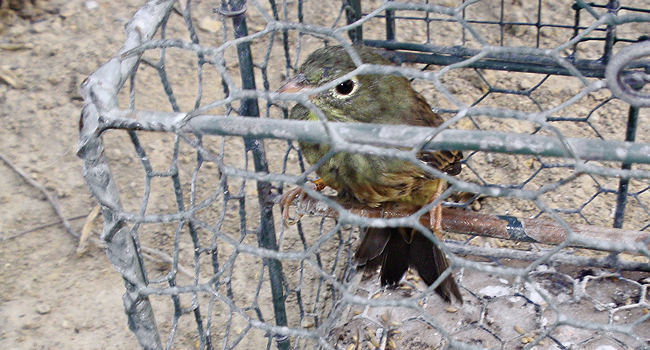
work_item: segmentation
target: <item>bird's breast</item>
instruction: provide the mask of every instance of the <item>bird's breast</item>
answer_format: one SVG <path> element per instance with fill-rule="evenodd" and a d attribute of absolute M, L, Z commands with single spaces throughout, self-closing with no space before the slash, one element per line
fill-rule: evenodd
<path fill-rule="evenodd" d="M 405 202 L 418 205 L 426 205 L 435 191 L 438 179 L 432 179 L 423 175 L 421 171 L 411 163 L 401 160 L 371 155 L 355 154 L 342 152 L 335 154 L 321 165 L 316 171 L 323 182 L 340 193 L 353 196 L 359 202 L 375 207 L 385 202 Z M 303 155 L 310 164 L 315 164 L 330 150 L 328 145 L 301 143 L 300 145 Z"/>

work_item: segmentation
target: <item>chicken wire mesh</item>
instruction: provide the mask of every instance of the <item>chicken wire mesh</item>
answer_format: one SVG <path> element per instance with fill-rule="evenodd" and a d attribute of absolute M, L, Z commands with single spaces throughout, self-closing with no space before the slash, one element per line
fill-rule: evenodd
<path fill-rule="evenodd" d="M 124 277 L 126 289 L 123 300 L 130 327 L 143 348 L 243 348 L 410 349 L 439 348 L 633 349 L 650 347 L 649 297 L 650 153 L 648 122 L 650 60 L 650 10 L 643 1 L 618 2 L 484 1 L 397 2 L 391 1 L 248 1 L 194 2 L 148 1 L 126 25 L 126 40 L 120 52 L 85 80 L 81 87 L 85 102 L 80 124 L 79 154 L 84 162 L 84 177 L 102 209 L 108 258 Z M 299 102 L 314 109 L 306 93 L 276 93 L 311 51 L 326 44 L 343 45 L 354 59 L 358 42 L 377 48 L 400 66 L 359 65 L 353 74 L 392 74 L 405 76 L 447 122 L 437 128 L 287 121 L 288 107 Z M 338 151 L 378 154 L 417 162 L 412 150 L 463 149 L 463 172 L 457 177 L 429 170 L 451 183 L 444 195 L 443 241 L 418 221 L 423 211 L 394 214 L 357 205 L 311 190 L 315 167 L 303 161 L 296 140 L 330 144 Z M 380 287 L 376 271 L 355 272 L 353 253 L 362 226 L 416 226 L 449 256 L 452 273 L 461 286 L 464 304 L 444 302 L 428 287 L 410 271 L 397 288 Z M 285 227 L 275 206 L 281 193 L 299 185 L 311 196 L 295 203 L 296 214 L 305 214 L 296 225 Z"/>

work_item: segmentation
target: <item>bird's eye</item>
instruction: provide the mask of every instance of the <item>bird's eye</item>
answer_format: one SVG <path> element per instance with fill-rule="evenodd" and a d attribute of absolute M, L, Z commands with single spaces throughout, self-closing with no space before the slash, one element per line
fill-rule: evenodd
<path fill-rule="evenodd" d="M 337 85 L 334 89 L 334 93 L 335 97 L 342 98 L 347 98 L 349 97 L 354 93 L 358 86 L 358 82 L 356 78 L 354 78 L 345 81 Z"/>
<path fill-rule="evenodd" d="M 355 83 L 351 80 L 347 80 L 343 82 L 336 86 L 336 90 L 339 94 L 344 95 L 348 95 L 353 91 Z"/>

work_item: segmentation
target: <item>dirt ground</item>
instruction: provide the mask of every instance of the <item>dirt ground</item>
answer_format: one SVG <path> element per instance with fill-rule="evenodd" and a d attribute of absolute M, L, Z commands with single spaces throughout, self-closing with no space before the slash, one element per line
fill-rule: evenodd
<path fill-rule="evenodd" d="M 51 1 L 38 1 L 36 8 L 25 10 L 21 15 L 0 6 L 0 87 L 0 155 L 56 197 L 64 216 L 71 220 L 73 229 L 79 233 L 84 219 L 96 203 L 89 193 L 81 174 L 82 163 L 76 155 L 79 115 L 83 102 L 77 88 L 83 79 L 117 53 L 125 38 L 122 28 L 144 1 Z M 0 281 L 0 349 L 138 349 L 137 340 L 128 328 L 122 304 L 125 283 L 107 259 L 103 249 L 91 242 L 82 254 L 77 254 L 77 239 L 65 231 L 45 197 L 5 163 L 0 164 Z M 573 181 L 544 196 L 553 209 L 570 209 L 583 206 L 582 211 L 562 214 L 570 222 L 611 226 L 614 194 L 600 189 L 615 189 L 619 180 L 594 176 Z M 463 180 L 485 184 L 522 184 L 541 164 L 533 157 L 477 154 L 469 164 L 480 171 L 464 171 Z M 143 187 L 142 171 L 126 134 L 107 135 L 107 155 L 115 170 L 126 210 L 138 211 Z M 485 81 L 474 72 L 451 72 L 444 82 L 450 91 L 467 103 L 481 97 L 489 83 L 504 88 L 528 89 L 540 81 L 539 75 L 484 72 Z M 589 124 L 560 122 L 567 137 L 596 137 L 597 132 L 606 139 L 623 140 L 625 122 L 621 121 L 626 112 L 626 105 L 614 102 L 594 113 Z M 168 64 L 181 110 L 189 110 L 193 106 L 196 84 L 192 55 L 171 52 Z M 170 110 L 154 70 L 139 74 L 138 108 Z M 578 90 L 581 84 L 554 76 L 532 96 L 546 106 L 559 103 Z M 641 191 L 635 201 L 630 201 L 624 228 L 641 229 L 647 223 L 648 183 L 632 180 L 632 191 Z M 481 212 L 525 216 L 536 216 L 540 210 L 531 202 L 487 198 L 481 202 Z M 488 280 L 465 271 L 462 284 L 465 289 L 495 298 L 496 307 L 511 308 L 522 301 L 509 299 Z M 171 254 L 173 239 L 173 224 L 142 228 L 143 243 Z M 168 165 L 172 135 L 142 136 L 157 170 Z M 601 346 L 626 349 L 606 336 L 559 331 L 556 337 L 586 349 Z M 194 12 L 201 36 L 218 34 L 220 25 L 211 19 L 211 4 L 198 0 Z M 259 280 L 259 260 L 251 259 L 243 264 L 256 264 L 254 269 L 238 266 L 234 290 L 244 292 Z M 154 182 L 150 207 L 162 212 L 175 211 L 168 186 Z M 513 123 L 477 118 L 475 123 L 485 129 L 531 133 L 535 126 L 523 122 Z M 601 90 L 563 111 L 567 114 L 586 115 L 609 96 Z M 481 312 L 481 297 L 457 314 L 447 318 L 445 326 L 465 326 Z M 488 98 L 482 104 L 531 111 L 536 108 L 531 98 Z M 563 168 L 545 168 L 525 188 L 533 189 L 568 176 Z M 277 140 L 267 143 L 272 171 L 280 172 L 286 144 Z M 450 108 L 450 103 L 421 81 L 414 84 L 435 107 Z M 462 328 L 455 336 L 474 340 L 482 346 L 499 346 L 472 328 Z M 441 338 L 433 331 L 424 344 L 407 334 L 400 344 L 414 348 L 437 345 Z M 496 332 L 520 347 L 523 335 L 513 333 L 513 323 L 504 322 Z M 198 346 L 191 330 L 181 331 L 174 348 L 190 349 Z M 305 22 L 332 25 L 333 18 L 322 18 L 314 6 L 306 8 Z M 231 157 L 226 161 L 241 166 L 241 140 L 228 139 Z M 514 28 L 509 45 L 519 45 L 533 37 L 531 30 Z M 648 112 L 642 111 L 638 141 L 650 142 Z M 189 146 L 180 158 L 182 176 L 189 178 L 193 167 Z M 281 65 L 269 71 L 273 91 L 287 78 Z M 298 239 L 289 238 L 293 231 L 281 232 L 281 247 L 301 251 Z M 249 348 L 266 347 L 264 332 L 256 332 L 243 344 Z M 209 193 L 216 170 L 207 165 L 199 183 Z M 205 84 L 204 94 L 214 101 L 223 95 L 220 84 Z M 553 28 L 541 40 L 551 47 L 565 31 Z M 423 36 L 423 28 L 398 31 L 402 41 Z M 336 329 L 341 348 L 352 341 L 348 328 Z M 169 267 L 164 263 L 152 263 L 153 277 L 162 277 Z M 258 16 L 248 21 L 252 32 L 263 29 L 265 22 Z M 457 37 L 451 27 L 442 26 L 438 29 L 455 45 Z M 171 310 L 167 299 L 153 300 L 163 315 Z M 321 45 L 320 41 L 306 39 L 302 55 Z M 237 235 L 239 218 L 234 214 L 225 221 Z M 524 8 L 513 12 L 516 20 L 532 20 Z M 366 36 L 380 36 L 383 26 L 368 26 Z M 304 226 L 318 234 L 318 220 L 307 218 Z M 587 319 L 594 306 L 590 304 L 575 308 Z M 269 295 L 262 293 L 260 303 L 265 314 L 269 311 Z M 289 157 L 290 173 L 298 174 L 295 152 Z M 255 196 L 255 188 L 250 183 L 243 188 L 248 199 Z M 621 284 L 606 280 L 612 293 L 624 289 Z M 265 51 L 263 43 L 254 47 L 254 57 L 261 57 Z M 476 127 L 465 119 L 453 127 L 469 129 Z M 515 282 L 489 275 L 496 284 L 509 285 Z M 366 315 L 368 319 L 381 320 L 381 308 Z M 271 59 L 282 63 L 282 50 L 275 48 Z M 128 90 L 120 93 L 122 108 L 128 103 Z M 622 30 L 641 33 L 647 28 L 640 25 Z M 192 251 L 190 241 L 180 242 L 185 254 Z M 178 21 L 168 29 L 173 34 L 183 30 Z M 238 333 L 246 323 L 238 319 L 232 329 Z M 404 330 L 417 334 L 421 326 L 407 325 Z M 335 244 L 322 248 L 323 255 L 337 250 Z M 158 319 L 164 332 L 169 330 L 169 321 Z M 338 3 L 331 2 L 329 12 L 338 13 Z M 102 228 L 97 223 L 92 230 L 96 239 Z M 191 266 L 191 255 L 183 255 L 185 266 Z M 206 71 L 206 80 L 215 79 L 215 71 Z M 255 226 L 256 215 L 246 217 L 251 227 Z M 251 198 L 248 208 L 255 213 L 257 204 Z M 575 277 L 579 270 L 570 270 L 561 275 Z M 587 56 L 600 50 L 596 47 L 583 51 Z M 492 243 L 478 239 L 476 244 L 488 246 Z M 628 278 L 643 282 L 643 276 L 635 275 Z M 254 237 L 248 236 L 245 243 L 255 244 Z M 426 309 L 444 306 L 431 302 Z M 527 331 L 540 325 L 522 325 Z M 246 303 L 253 303 L 252 298 L 243 294 Z M 288 271 L 300 268 L 288 263 Z M 235 75 L 236 65 L 227 66 Z M 518 310 L 533 312 L 522 305 Z M 620 119 L 614 124 L 608 116 Z"/>
<path fill-rule="evenodd" d="M 15 79 L 0 85 L 0 117 L 4 126 L 0 129 L 0 154 L 53 194 L 57 194 L 64 217 L 70 218 L 87 215 L 94 205 L 81 175 L 81 164 L 76 155 L 78 120 L 82 101 L 77 88 L 83 79 L 118 50 L 124 37 L 120 29 L 142 2 L 138 1 L 118 5 L 114 2 L 58 1 L 42 1 L 37 4 L 38 13 L 33 20 L 21 18 L 4 8 L 0 38 L 0 64 L 3 76 Z M 109 263 L 103 250 L 92 244 L 81 256 L 76 254 L 76 240 L 60 225 L 56 224 L 10 239 L 5 239 L 27 230 L 58 221 L 52 209 L 42 194 L 3 163 L 0 167 L 0 208 L 0 231 L 4 239 L 0 243 L 0 278 L 3 282 L 0 291 L 0 349 L 134 349 L 138 347 L 134 336 L 127 328 L 126 318 L 121 306 L 122 279 Z M 83 220 L 76 219 L 71 221 L 75 231 L 80 231 Z"/>

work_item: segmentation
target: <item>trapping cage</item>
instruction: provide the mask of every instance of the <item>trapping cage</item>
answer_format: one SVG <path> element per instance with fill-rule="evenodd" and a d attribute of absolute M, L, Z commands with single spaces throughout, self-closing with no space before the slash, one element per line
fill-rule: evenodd
<path fill-rule="evenodd" d="M 130 327 L 143 348 L 221 348 L 428 349 L 433 348 L 638 349 L 650 347 L 650 130 L 648 126 L 650 99 L 650 9 L 646 1 L 409 1 L 184 1 L 148 1 L 126 25 L 126 39 L 121 51 L 84 81 L 79 146 L 86 181 L 102 209 L 107 256 L 124 278 L 126 289 L 123 300 Z M 417 164 L 417 155 L 442 149 L 463 151 L 462 172 L 456 176 L 427 168 L 422 172 L 445 179 L 450 186 L 429 205 L 411 210 L 358 203 L 327 188 L 318 193 L 312 186 L 318 167 L 336 154 L 365 154 Z M 436 127 L 333 122 L 311 99 L 355 76 L 404 76 L 445 122 Z M 378 270 L 358 271 L 353 254 L 366 227 L 414 227 L 448 256 L 450 266 L 430 287 L 410 269 L 396 286 L 381 286 Z M 314 90 L 277 92 L 311 52 L 326 45 L 341 45 L 357 67 L 349 75 Z M 331 152 L 316 165 L 304 161 L 297 141 L 330 145 Z M 308 194 L 289 201 L 295 225 L 285 225 L 278 204 L 282 194 L 298 186 Z M 464 303 L 443 301 L 434 291 L 449 276 L 458 282 Z M 396 64 L 366 64 L 358 57 L 359 44 L 373 48 Z M 320 122 L 290 120 L 290 109 L 298 103 L 310 109 Z M 432 234 L 430 216 L 441 202 L 445 208 L 439 222 L 445 235 Z M 400 94 L 374 97 L 378 103 L 399 104 Z"/>

